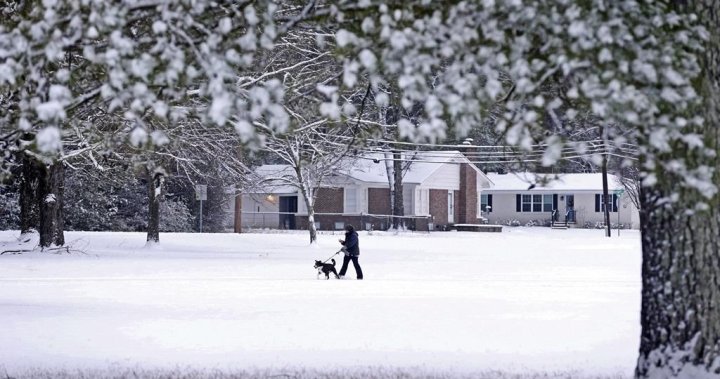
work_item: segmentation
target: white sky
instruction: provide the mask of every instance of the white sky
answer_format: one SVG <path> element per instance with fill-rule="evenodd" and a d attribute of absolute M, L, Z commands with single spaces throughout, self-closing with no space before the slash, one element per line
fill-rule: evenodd
<path fill-rule="evenodd" d="M 321 234 L 318 247 L 308 246 L 308 234 L 162 234 L 159 247 L 144 249 L 145 234 L 68 232 L 65 239 L 88 254 L 63 255 L 27 254 L 0 257 L 0 365 L 13 370 L 28 367 L 106 367 L 111 364 L 162 367 L 186 366 L 227 369 L 249 367 L 303 367 L 312 368 L 372 366 L 413 367 L 467 371 L 497 369 L 513 371 L 536 370 L 577 370 L 592 374 L 633 374 L 639 338 L 640 276 L 640 247 L 638 231 L 622 231 L 620 237 L 605 238 L 602 230 L 552 230 L 545 228 L 505 228 L 503 233 L 444 232 L 398 235 L 360 232 L 361 262 L 366 280 L 317 280 L 313 260 L 327 258 L 337 250 L 339 235 Z M 12 248 L 17 232 L 0 232 L 0 249 Z M 352 264 L 347 277 L 355 278 Z"/>

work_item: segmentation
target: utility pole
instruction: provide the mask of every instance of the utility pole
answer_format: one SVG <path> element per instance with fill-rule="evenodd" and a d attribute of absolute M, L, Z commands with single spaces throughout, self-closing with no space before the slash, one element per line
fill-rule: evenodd
<path fill-rule="evenodd" d="M 608 134 L 608 126 L 602 126 L 602 133 L 603 137 L 604 151 L 602 157 L 602 169 L 603 191 L 603 201 L 600 205 L 604 205 L 604 216 L 606 227 L 606 237 L 611 237 L 611 233 L 610 216 L 609 212 L 611 204 L 610 204 L 607 173 L 608 157 L 607 153 L 608 149 L 608 145 L 607 142 L 609 137 Z"/>
<path fill-rule="evenodd" d="M 601 203 L 604 207 L 604 216 L 606 227 L 606 236 L 611 238 L 611 228 L 610 221 L 609 208 L 613 205 L 609 201 L 608 179 L 607 176 L 607 155 L 603 154 L 602 169 L 603 191 L 603 203 Z"/>

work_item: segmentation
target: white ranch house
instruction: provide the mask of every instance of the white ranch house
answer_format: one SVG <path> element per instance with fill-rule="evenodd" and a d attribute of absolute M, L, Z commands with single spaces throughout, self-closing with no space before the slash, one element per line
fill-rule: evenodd
<path fill-rule="evenodd" d="M 530 173 L 508 174 L 488 173 L 487 176 L 493 184 L 482 192 L 480 202 L 482 214 L 491 223 L 506 224 L 515 220 L 524 225 L 532 221 L 544 222 L 551 219 L 553 210 L 557 210 L 555 220 L 561 223 L 567 222 L 569 226 L 583 227 L 604 224 L 604 203 L 602 193 L 602 175 L 598 173 L 556 174 L 547 175 Z M 622 224 L 624 228 L 639 228 L 639 212 L 615 176 L 608 174 L 608 184 L 610 197 L 609 206 L 611 224 Z"/>

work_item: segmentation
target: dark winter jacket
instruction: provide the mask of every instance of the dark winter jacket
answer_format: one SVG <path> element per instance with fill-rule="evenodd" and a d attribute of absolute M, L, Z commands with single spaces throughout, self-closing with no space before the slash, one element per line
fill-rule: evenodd
<path fill-rule="evenodd" d="M 350 256 L 357 256 L 360 254 L 359 247 L 359 241 L 357 232 L 353 231 L 351 232 L 346 232 L 344 242 L 343 244 L 345 248 Z"/>

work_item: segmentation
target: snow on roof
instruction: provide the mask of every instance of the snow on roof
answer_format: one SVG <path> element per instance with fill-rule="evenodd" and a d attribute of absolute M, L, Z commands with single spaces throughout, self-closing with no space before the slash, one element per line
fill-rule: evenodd
<path fill-rule="evenodd" d="M 601 191 L 603 187 L 602 177 L 602 173 L 583 173 L 561 174 L 513 173 L 503 174 L 493 173 L 488 173 L 487 176 L 494 184 L 488 191 L 527 191 L 532 184 L 536 184 L 532 191 L 544 190 L 561 191 Z M 613 175 L 608 175 L 608 186 L 610 191 L 623 188 L 618 179 Z"/>
<path fill-rule="evenodd" d="M 458 151 L 426 151 L 422 152 L 406 152 L 402 154 L 402 159 L 404 164 L 409 163 L 410 165 L 403 177 L 403 183 L 421 184 L 431 176 L 434 172 L 440 168 L 442 164 L 451 163 L 460 163 L 468 160 Z M 365 154 L 356 158 L 344 167 L 339 170 L 340 174 L 345 175 L 356 180 L 368 183 L 377 183 L 388 184 L 386 162 L 392 163 L 393 159 L 392 153 L 377 152 Z"/>
<path fill-rule="evenodd" d="M 424 182 L 437 170 L 444 164 L 451 163 L 460 163 L 467 162 L 467 158 L 458 151 L 426 151 L 422 152 L 403 152 L 402 161 L 411 164 L 403 177 L 403 183 L 420 184 Z M 388 185 L 386 162 L 392 163 L 393 159 L 392 153 L 377 152 L 369 153 L 356 157 L 346 159 L 338 165 L 338 170 L 335 174 L 346 176 L 358 181 Z M 259 181 L 265 178 L 292 176 L 296 175 L 290 165 L 264 165 L 254 169 Z M 275 193 L 291 193 L 298 192 L 296 188 L 282 184 L 277 181 L 271 181 L 258 185 L 265 190 L 270 190 Z M 477 171 L 482 172 L 473 166 Z"/>
<path fill-rule="evenodd" d="M 293 169 L 290 165 L 280 165 L 264 165 L 257 167 L 254 171 L 257 188 L 254 188 L 255 192 L 270 192 L 278 194 L 295 193 L 297 192 L 297 188 L 286 184 L 278 178 L 288 177 L 295 178 L 295 173 Z M 268 181 L 261 182 L 261 181 L 266 180 Z"/>

